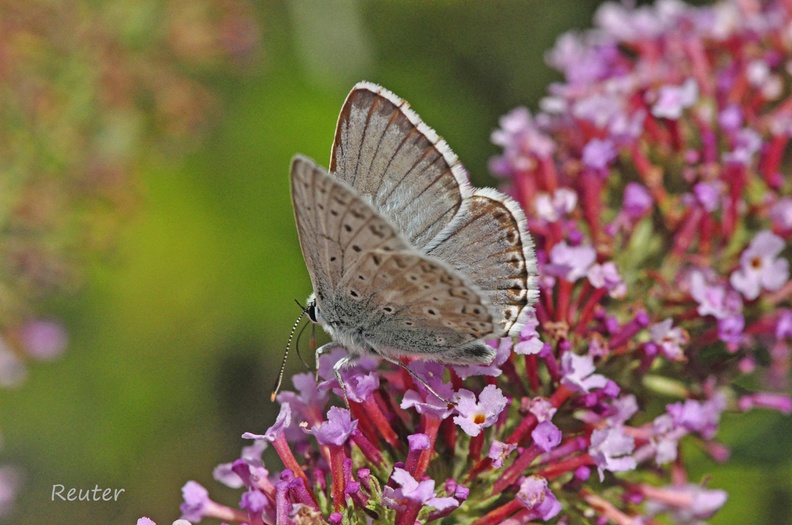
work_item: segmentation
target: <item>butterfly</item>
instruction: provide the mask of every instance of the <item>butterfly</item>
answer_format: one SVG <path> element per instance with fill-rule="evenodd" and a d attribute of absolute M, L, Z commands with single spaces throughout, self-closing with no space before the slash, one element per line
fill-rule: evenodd
<path fill-rule="evenodd" d="M 360 82 L 350 91 L 340 113 L 331 154 L 329 172 L 308 158 L 297 154 L 291 163 L 291 192 L 300 245 L 313 287 L 305 312 L 328 333 L 334 342 L 319 349 L 317 356 L 328 346 L 343 346 L 348 353 L 333 368 L 343 390 L 339 370 L 360 356 L 373 355 L 406 368 L 398 359 L 412 356 L 445 364 L 489 364 L 496 352 L 485 340 L 519 333 L 537 298 L 537 264 L 524 213 L 513 199 L 493 189 L 475 189 L 470 185 L 466 171 L 448 145 L 399 97 L 374 83 Z"/>

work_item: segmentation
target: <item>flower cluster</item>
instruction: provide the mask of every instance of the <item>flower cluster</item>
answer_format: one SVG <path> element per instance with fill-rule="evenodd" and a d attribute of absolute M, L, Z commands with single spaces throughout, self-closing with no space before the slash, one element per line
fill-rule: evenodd
<path fill-rule="evenodd" d="M 0 256 L 3 268 L 0 295 L 0 388 L 19 385 L 25 380 L 28 360 L 50 360 L 62 352 L 67 342 L 63 326 L 47 316 L 46 300 L 60 293 L 72 292 L 81 279 L 81 270 L 90 254 L 103 253 L 113 242 L 118 225 L 135 207 L 134 173 L 144 158 L 165 147 L 189 145 L 206 125 L 215 108 L 214 96 L 195 73 L 216 71 L 234 62 L 244 65 L 258 48 L 258 31 L 250 3 L 245 0 L 165 0 L 161 2 L 95 2 L 84 0 L 68 2 L 0 0 L 0 160 L 1 223 Z"/>
<path fill-rule="evenodd" d="M 447 516 L 446 523 L 517 524 L 551 520 L 625 524 L 657 522 L 697 523 L 715 513 L 727 501 L 726 493 L 689 480 L 679 444 L 695 441 L 717 461 L 726 461 L 729 450 L 716 440 L 722 413 L 762 407 L 792 413 L 789 391 L 792 321 L 788 239 L 792 236 L 792 180 L 782 174 L 784 155 L 792 130 L 792 9 L 788 2 L 732 1 L 699 8 L 668 0 L 646 8 L 606 3 L 596 14 L 596 30 L 562 36 L 546 58 L 565 78 L 552 86 L 537 115 L 521 107 L 504 116 L 492 140 L 504 150 L 490 165 L 526 210 L 537 249 L 541 293 L 534 316 L 516 340 L 491 341 L 498 354 L 489 367 L 447 367 L 415 360 L 408 365 L 439 395 L 456 401 L 449 407 L 403 370 L 378 371 L 374 363 L 362 362 L 343 372 L 351 408 L 328 407 L 332 397 L 340 405 L 339 388 L 330 368 L 343 353 L 322 356 L 318 383 L 310 373 L 293 377 L 295 391 L 279 394 L 281 410 L 277 422 L 262 435 L 246 434 L 253 442 L 239 459 L 214 471 L 216 480 L 245 490 L 238 509 L 213 502 L 204 488 L 191 481 L 184 488 L 183 518 L 195 522 L 207 517 L 250 524 L 369 523 L 424 524 Z M 286 467 L 276 475 L 263 466 L 260 453 L 267 445 L 273 447 Z"/>

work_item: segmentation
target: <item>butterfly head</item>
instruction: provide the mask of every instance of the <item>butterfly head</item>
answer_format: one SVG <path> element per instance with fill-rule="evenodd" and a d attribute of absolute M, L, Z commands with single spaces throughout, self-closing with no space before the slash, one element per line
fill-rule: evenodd
<path fill-rule="evenodd" d="M 313 292 L 306 300 L 306 305 L 304 310 L 304 314 L 308 316 L 310 320 L 314 323 L 319 323 L 319 312 L 315 295 Z"/>

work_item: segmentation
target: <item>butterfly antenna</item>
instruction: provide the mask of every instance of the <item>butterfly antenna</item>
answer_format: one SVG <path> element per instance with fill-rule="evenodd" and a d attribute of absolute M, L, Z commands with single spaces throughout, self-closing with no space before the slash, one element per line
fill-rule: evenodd
<path fill-rule="evenodd" d="M 301 320 L 306 315 L 308 308 L 304 308 L 294 323 L 289 336 L 277 379 L 276 384 L 271 395 L 271 401 L 274 402 L 282 384 L 285 368 L 290 347 L 297 328 Z"/>
<path fill-rule="evenodd" d="M 308 324 L 303 325 L 298 334 L 295 342 L 295 346 L 297 353 L 298 357 L 307 370 L 312 370 L 312 368 L 305 360 L 301 354 L 300 347 L 300 339 L 306 328 L 307 328 Z"/>

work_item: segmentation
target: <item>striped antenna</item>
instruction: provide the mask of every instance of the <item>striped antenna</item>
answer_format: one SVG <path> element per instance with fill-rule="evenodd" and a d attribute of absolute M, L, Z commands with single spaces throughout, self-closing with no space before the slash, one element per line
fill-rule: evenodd
<path fill-rule="evenodd" d="M 311 306 L 303 307 L 300 304 L 302 311 L 294 323 L 289 336 L 279 372 L 276 384 L 271 395 L 271 401 L 274 402 L 282 384 L 285 368 L 290 347 L 297 328 L 301 320 L 306 314 Z"/>

